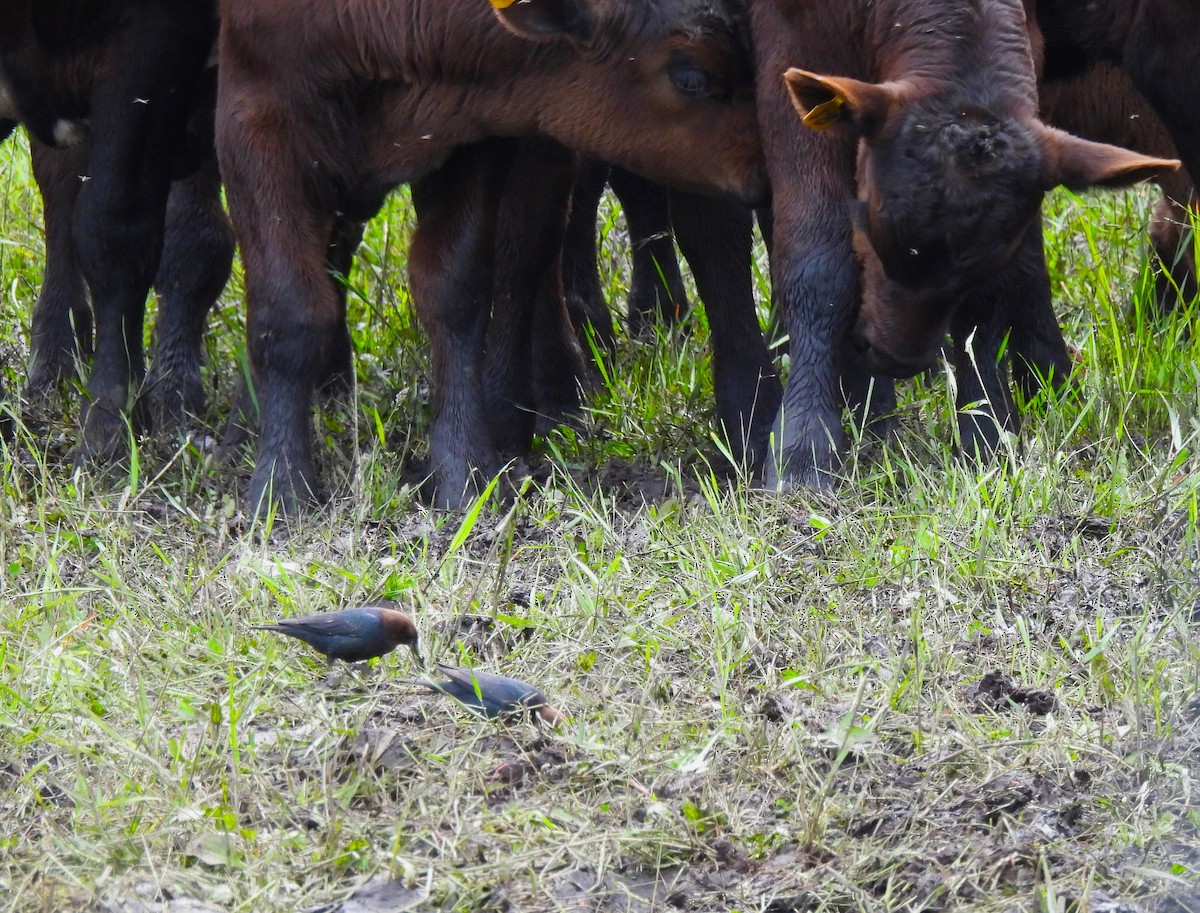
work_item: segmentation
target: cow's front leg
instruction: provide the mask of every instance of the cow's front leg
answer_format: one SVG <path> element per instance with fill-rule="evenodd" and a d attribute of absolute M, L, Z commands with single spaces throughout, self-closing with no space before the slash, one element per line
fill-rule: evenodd
<path fill-rule="evenodd" d="M 1012 258 L 1001 273 L 1012 285 L 1006 290 L 989 283 L 997 300 L 989 305 L 1002 311 L 1012 327 L 1010 345 L 1015 382 L 1025 397 L 1032 397 L 1047 384 L 1056 389 L 1064 387 L 1069 380 L 1073 366 L 1053 306 L 1050 284 L 1044 255 L 1042 226 L 1039 219 L 1028 228 Z"/>
<path fill-rule="evenodd" d="M 30 360 L 25 389 L 27 401 L 35 414 L 42 412 L 65 381 L 77 377 L 76 360 L 89 361 L 92 354 L 92 315 L 85 284 L 77 262 L 72 233 L 73 214 L 82 176 L 86 176 L 86 150 L 80 148 L 64 150 L 49 148 L 34 139 L 30 142 L 33 170 L 43 201 L 43 213 L 46 242 L 46 260 L 42 284 L 32 315 Z"/>
<path fill-rule="evenodd" d="M 497 208 L 512 155 L 511 144 L 490 142 L 459 149 L 439 170 L 412 184 L 412 194 L 419 221 L 409 252 L 410 283 L 418 314 L 430 338 L 433 369 L 433 422 L 430 435 L 430 466 L 434 476 L 437 504 L 453 508 L 461 505 L 476 488 L 477 474 L 492 475 L 498 468 L 498 457 L 483 397 L 484 344 L 492 298 Z"/>
<path fill-rule="evenodd" d="M 709 323 L 713 356 L 713 383 L 720 432 L 728 443 L 734 459 L 751 467 L 759 466 L 766 455 L 768 430 L 781 402 L 782 388 L 758 320 L 753 293 L 751 262 L 753 217 L 750 209 L 734 202 L 674 191 L 670 195 L 671 218 L 679 246 L 691 269 Z"/>
<path fill-rule="evenodd" d="M 1006 335 L 1015 371 L 1030 387 L 1041 378 L 1053 377 L 1057 382 L 1065 381 L 1067 369 L 1059 366 L 1058 351 L 1065 361 L 1065 347 L 1051 308 L 1049 279 L 1043 259 L 1040 226 L 1032 226 L 1007 264 L 966 295 L 951 322 L 957 387 L 956 405 L 962 454 L 968 459 L 989 460 L 999 448 L 1002 434 L 1019 432 L 1020 417 L 1014 403 L 1004 357 Z"/>
<path fill-rule="evenodd" d="M 672 324 L 679 322 L 688 314 L 690 306 L 675 250 L 669 190 L 661 185 L 620 168 L 613 167 L 609 179 L 610 185 L 621 203 L 629 233 L 631 248 L 631 277 L 627 311 L 628 328 L 632 336 L 642 333 L 656 321 Z"/>
<path fill-rule="evenodd" d="M 972 320 L 968 308 L 962 308 L 953 321 L 954 359 L 957 390 L 956 405 L 961 454 L 970 461 L 988 462 L 999 449 L 1002 435 L 1019 431 L 1019 416 L 1013 404 L 1006 369 L 1000 354 L 1005 329 L 983 315 L 978 321 Z"/>
<path fill-rule="evenodd" d="M 142 335 L 146 296 L 155 273 L 161 249 L 165 206 L 170 180 L 163 166 L 149 161 L 148 149 L 165 158 L 166 150 L 152 138 L 159 128 L 149 110 L 116 111 L 108 98 L 93 108 L 92 119 L 95 130 L 88 171 L 75 206 L 73 236 L 80 269 L 91 293 L 95 322 L 95 351 L 82 418 L 83 436 L 78 459 L 104 461 L 116 457 L 123 447 L 132 385 L 140 385 L 145 372 Z"/>
<path fill-rule="evenodd" d="M 203 334 L 207 316 L 229 278 L 234 250 L 233 233 L 221 202 L 219 177 L 215 157 L 206 160 L 197 172 L 173 184 L 168 198 L 163 252 L 154 282 L 159 298 L 154 351 L 143 394 L 149 409 L 151 422 L 156 431 L 181 429 L 188 416 L 202 416 L 206 403 L 200 374 Z"/>
<path fill-rule="evenodd" d="M 312 441 L 312 410 L 315 385 L 328 376 L 345 329 L 340 300 L 325 259 L 334 227 L 334 216 L 315 206 L 308 192 L 314 184 L 310 160 L 295 150 L 293 138 L 302 106 L 274 96 L 263 86 L 241 91 L 236 66 L 230 65 L 230 82 L 223 84 L 217 127 L 217 147 L 231 217 L 241 249 L 247 302 L 247 342 L 254 393 L 259 409 L 259 450 L 248 493 L 250 508 L 258 512 L 275 502 L 287 513 L 320 493 Z"/>
<path fill-rule="evenodd" d="M 562 252 L 571 192 L 576 172 L 576 155 L 551 140 L 522 140 L 506 179 L 498 213 L 493 306 L 487 337 L 483 392 L 495 443 L 504 456 L 527 452 L 534 429 L 540 424 L 552 427 L 579 408 L 579 387 L 584 371 L 582 356 L 563 302 Z"/>

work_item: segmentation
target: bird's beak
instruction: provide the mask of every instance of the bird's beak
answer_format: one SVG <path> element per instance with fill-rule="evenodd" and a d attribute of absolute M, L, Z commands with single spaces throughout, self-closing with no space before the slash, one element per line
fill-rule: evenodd
<path fill-rule="evenodd" d="M 549 704 L 543 704 L 535 709 L 535 722 L 538 717 L 551 727 L 555 727 L 566 719 L 565 715 L 555 707 Z"/>
<path fill-rule="evenodd" d="M 414 639 L 409 645 L 413 653 L 419 667 L 423 670 L 427 669 L 427 664 L 420 650 L 419 642 Z"/>

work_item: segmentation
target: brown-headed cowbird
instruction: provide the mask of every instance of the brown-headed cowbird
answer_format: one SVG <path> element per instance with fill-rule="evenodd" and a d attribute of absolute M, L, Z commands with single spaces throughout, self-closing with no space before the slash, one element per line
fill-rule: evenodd
<path fill-rule="evenodd" d="M 358 662 L 385 655 L 401 645 L 410 646 L 420 665 L 424 665 L 418 646 L 418 632 L 411 617 L 398 609 L 389 601 L 381 601 L 376 604 L 281 620 L 274 624 L 253 626 L 254 630 L 268 630 L 284 634 L 304 641 L 326 656 L 330 663 L 335 659 L 351 662 Z"/>
<path fill-rule="evenodd" d="M 469 709 L 490 718 L 516 715 L 529 711 L 535 723 L 541 721 L 553 726 L 565 718 L 550 702 L 542 691 L 525 682 L 476 669 L 464 669 L 438 663 L 437 668 L 447 678 L 443 681 L 420 679 L 406 680 L 411 684 L 419 685 L 450 696 Z"/>

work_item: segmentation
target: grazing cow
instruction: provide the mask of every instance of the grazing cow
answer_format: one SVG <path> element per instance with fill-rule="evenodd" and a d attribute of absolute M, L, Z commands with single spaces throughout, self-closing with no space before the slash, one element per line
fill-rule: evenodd
<path fill-rule="evenodd" d="M 35 321 L 35 378 L 60 372 L 64 352 L 71 352 L 68 312 L 75 310 L 78 330 L 88 335 L 75 268 L 86 284 L 94 314 L 95 350 L 83 415 L 82 457 L 108 458 L 120 452 L 131 385 L 139 386 L 145 374 L 142 341 L 145 299 L 159 263 L 167 201 L 172 179 L 196 167 L 198 145 L 187 129 L 199 99 L 216 34 L 215 3 L 196 0 L 12 0 L 0 10 L 0 113 L 22 121 L 37 142 L 52 148 L 79 146 L 82 150 L 48 191 L 48 218 L 60 221 L 51 231 L 51 256 L 62 254 L 56 262 L 59 302 L 45 303 Z"/>
<path fill-rule="evenodd" d="M 391 187 L 410 180 L 419 222 L 408 261 L 415 306 L 431 338 L 434 399 L 430 454 L 441 504 L 460 504 L 476 470 L 493 472 L 499 461 L 484 410 L 482 354 L 491 297 L 496 205 L 512 158 L 511 145 L 480 142 L 492 136 L 542 136 L 667 182 L 756 200 L 765 191 L 748 53 L 739 20 L 725 3 L 706 0 L 494 0 L 494 14 L 479 0 L 366 0 L 350 5 L 307 0 L 222 0 L 217 139 L 222 172 L 245 266 L 250 360 L 261 406 L 259 453 L 248 496 L 257 508 L 266 494 L 287 507 L 318 489 L 310 429 L 313 386 L 329 374 L 343 320 L 336 290 L 327 272 L 327 247 L 343 222 L 371 217 Z"/>
<path fill-rule="evenodd" d="M 1075 138 L 1038 121 L 1036 78 L 1021 0 L 885 0 L 822 4 L 780 0 L 750 0 L 757 63 L 759 116 L 772 188 L 774 292 L 789 339 L 791 369 L 775 428 L 767 485 L 830 485 L 844 440 L 841 416 L 843 396 L 856 404 L 869 398 L 872 373 L 903 378 L 926 368 L 951 330 L 960 364 L 969 361 L 977 336 L 989 339 L 1014 287 L 1044 273 L 1037 220 L 1038 203 L 1050 187 L 1127 184 L 1176 167 L 1174 163 Z M 1002 424 L 1012 421 L 1006 381 L 997 373 L 975 381 L 960 375 L 960 393 L 992 403 Z M 991 449 L 998 431 L 969 423 L 963 429 L 967 451 Z M 995 364 L 997 353 L 974 350 L 976 364 Z"/>

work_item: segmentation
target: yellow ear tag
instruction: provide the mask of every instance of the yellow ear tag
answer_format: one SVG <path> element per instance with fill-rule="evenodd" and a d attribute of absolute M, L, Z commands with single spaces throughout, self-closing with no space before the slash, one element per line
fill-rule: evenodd
<path fill-rule="evenodd" d="M 491 5 L 498 10 L 506 9 L 515 3 L 517 0 L 490 0 Z"/>
<path fill-rule="evenodd" d="M 841 96 L 834 96 L 833 98 L 814 107 L 802 118 L 802 123 L 809 128 L 816 130 L 826 130 L 832 128 L 842 117 L 842 109 L 845 104 L 845 98 Z"/>

